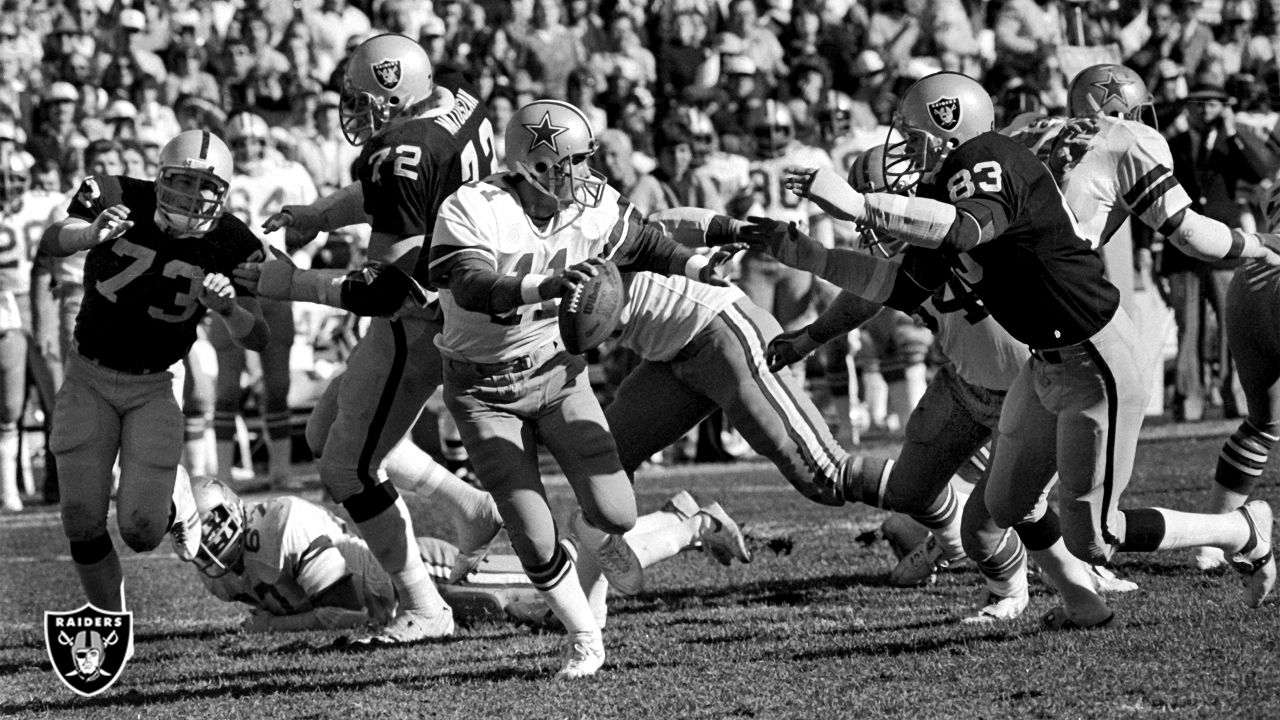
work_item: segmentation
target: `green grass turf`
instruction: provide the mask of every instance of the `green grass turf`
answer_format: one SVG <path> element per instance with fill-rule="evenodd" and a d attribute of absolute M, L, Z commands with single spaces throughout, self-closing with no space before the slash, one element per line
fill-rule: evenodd
<path fill-rule="evenodd" d="M 649 569 L 643 595 L 611 601 L 606 664 L 599 676 L 570 684 L 553 680 L 561 637 L 501 624 L 471 626 L 443 644 L 353 653 L 330 648 L 331 634 L 245 636 L 236 632 L 241 611 L 204 594 L 192 569 L 170 556 L 124 553 L 129 601 L 137 622 L 136 653 L 115 686 L 93 700 L 72 696 L 51 673 L 38 624 L 43 610 L 70 610 L 83 600 L 68 561 L 47 559 L 67 552 L 55 515 L 27 514 L 0 527 L 0 716 L 71 718 L 545 718 L 902 718 L 1280 717 L 1280 685 L 1274 669 L 1280 653 L 1280 609 L 1274 599 L 1258 611 L 1244 608 L 1238 575 L 1205 576 L 1189 568 L 1189 552 L 1122 557 L 1116 569 L 1142 586 L 1140 592 L 1110 598 L 1118 616 L 1113 629 L 1086 633 L 1041 633 L 1037 620 L 1056 600 L 1039 579 L 1032 579 L 1032 607 L 1017 621 L 996 626 L 964 627 L 955 622 L 976 598 L 981 582 L 971 566 L 954 567 L 925 589 L 901 590 L 881 586 L 893 559 L 885 543 L 858 540 L 884 516 L 861 506 L 836 510 L 807 503 L 767 465 L 742 464 L 647 472 L 637 480 L 641 511 L 656 510 L 671 493 L 687 487 L 703 502 L 718 498 L 747 528 L 757 552 L 753 564 L 723 568 L 694 552 Z M 1220 437 L 1143 443 L 1126 504 L 1193 510 L 1204 496 L 1221 441 Z M 552 502 L 563 512 L 569 507 L 569 491 L 562 485 L 551 489 Z M 1280 494 L 1270 482 L 1258 494 L 1275 502 Z"/>

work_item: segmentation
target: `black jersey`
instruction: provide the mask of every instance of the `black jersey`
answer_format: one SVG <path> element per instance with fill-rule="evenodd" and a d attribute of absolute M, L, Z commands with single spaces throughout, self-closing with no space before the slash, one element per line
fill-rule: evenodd
<path fill-rule="evenodd" d="M 196 329 L 207 309 L 196 299 L 205 274 L 218 272 L 230 278 L 235 267 L 242 262 L 261 261 L 264 257 L 262 244 L 248 227 L 236 217 L 224 214 L 210 232 L 199 237 L 175 238 L 164 233 L 155 223 L 156 203 L 155 183 L 121 176 L 90 176 L 84 180 L 68 209 L 69 216 L 92 222 L 102 210 L 121 203 L 130 209 L 131 228 L 113 240 L 93 247 L 87 255 L 84 274 L 85 296 L 75 324 L 74 336 L 79 353 L 108 367 L 126 372 L 159 371 L 184 358 L 196 338 Z"/>
<path fill-rule="evenodd" d="M 414 275 L 422 284 L 427 284 L 428 246 L 441 202 L 463 184 L 479 180 L 491 174 L 494 149 L 493 131 L 478 91 L 457 73 L 437 78 L 436 84 L 449 89 L 455 97 L 455 104 L 449 111 L 407 121 L 376 136 L 365 146 L 355 166 L 356 175 L 362 185 L 365 213 L 371 217 L 371 230 L 399 237 L 425 236 L 424 245 Z"/>
<path fill-rule="evenodd" d="M 985 242 L 973 248 L 955 247 L 950 236 L 939 252 L 911 247 L 900 271 L 911 279 L 895 288 L 894 306 L 921 302 L 929 290 L 939 287 L 953 271 L 974 289 L 986 309 L 1015 338 L 1033 348 L 1053 348 L 1085 341 L 1109 322 L 1119 305 L 1119 292 L 1104 276 L 1104 260 L 1076 230 L 1075 221 L 1048 169 L 1022 143 L 990 131 L 963 143 L 947 157 L 933 182 L 921 186 L 920 195 L 956 205 L 957 209 L 972 216 L 984 230 Z M 911 285 L 923 286 L 912 292 Z"/>

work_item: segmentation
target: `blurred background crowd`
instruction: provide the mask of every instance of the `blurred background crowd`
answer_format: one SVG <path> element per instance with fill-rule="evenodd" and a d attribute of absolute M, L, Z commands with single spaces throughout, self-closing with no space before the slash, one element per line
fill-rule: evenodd
<path fill-rule="evenodd" d="M 741 215 L 776 201 L 747 164 L 807 145 L 820 150 L 842 171 L 860 151 L 884 141 L 898 94 L 914 80 L 942 68 L 980 78 L 995 99 L 1003 123 L 1024 112 L 1060 113 L 1065 105 L 1072 44 L 1103 47 L 1144 76 L 1156 102 L 1156 121 L 1171 142 L 1178 174 L 1202 212 L 1234 226 L 1256 224 L 1261 215 L 1256 199 L 1277 165 L 1276 103 L 1280 100 L 1280 0 L 541 0 L 3 0 L 0 4 L 0 139 L 26 151 L 34 187 L 67 194 L 91 168 L 85 159 L 115 152 L 124 174 L 152 178 L 158 149 L 179 130 L 204 127 L 224 135 L 235 115 L 247 111 L 265 119 L 267 152 L 304 168 L 321 196 L 349 182 L 357 149 L 346 143 L 338 123 L 345 53 L 373 33 L 391 31 L 421 39 L 438 73 L 459 70 L 475 80 L 500 138 L 514 109 L 536 97 L 562 98 L 582 108 L 598 130 L 601 169 L 646 212 L 688 203 Z M 1134 270 L 1178 312 L 1177 372 L 1167 387 L 1176 418 L 1195 420 L 1216 403 L 1229 416 L 1240 412 L 1215 320 L 1231 269 L 1199 263 L 1149 240 L 1138 244 Z M 855 371 L 910 383 L 929 357 L 906 316 L 881 321 L 848 346 Z M 836 361 L 813 368 L 812 379 L 838 395 L 844 387 Z M 864 425 L 892 431 L 894 414 L 876 400 Z M 761 117 L 785 132 L 775 153 L 761 133 Z M 358 254 L 332 250 L 322 262 L 342 264 Z M 909 388 L 896 414 L 903 419 L 917 391 Z M 854 394 L 881 393 L 870 376 Z M 782 321 L 791 329 L 814 310 Z M 1243 144 L 1221 142 L 1239 133 Z M 837 226 L 835 243 L 848 236 Z"/>

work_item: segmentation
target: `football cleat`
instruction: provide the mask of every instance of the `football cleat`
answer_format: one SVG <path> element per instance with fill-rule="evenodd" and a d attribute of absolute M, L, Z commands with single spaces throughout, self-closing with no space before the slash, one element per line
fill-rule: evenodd
<path fill-rule="evenodd" d="M 729 566 L 734 558 L 744 563 L 750 563 L 752 559 L 750 551 L 746 546 L 745 539 L 738 525 L 716 501 L 698 511 L 711 519 L 716 527 L 701 536 L 704 551 L 722 565 Z"/>
<path fill-rule="evenodd" d="M 1041 625 L 1044 630 L 1080 630 L 1101 629 L 1110 625 L 1115 620 L 1115 613 L 1104 606 L 1102 608 L 1106 611 L 1106 615 L 1095 621 L 1082 623 L 1070 618 L 1064 606 L 1059 605 L 1054 607 L 1041 617 Z"/>
<path fill-rule="evenodd" d="M 577 632 L 566 644 L 564 655 L 564 663 L 556 675 L 556 679 L 575 679 L 594 675 L 603 665 L 605 653 L 602 637 L 598 632 Z"/>
<path fill-rule="evenodd" d="M 1022 591 L 1010 597 L 1003 597 L 996 595 L 988 588 L 984 588 L 976 613 L 961 619 L 962 624 L 987 624 L 1015 619 L 1023 613 L 1029 604 L 1029 593 L 1024 586 Z"/>
<path fill-rule="evenodd" d="M 888 581 L 892 587 L 916 587 L 936 580 L 936 572 L 963 558 L 963 553 L 948 557 L 945 548 L 937 540 L 931 533 L 926 540 L 902 558 L 889 574 Z"/>
<path fill-rule="evenodd" d="M 1231 565 L 1246 578 L 1245 599 L 1248 607 L 1259 607 L 1271 592 L 1276 582 L 1277 572 L 1271 544 L 1273 515 L 1269 504 L 1261 500 L 1254 500 L 1237 509 L 1245 518 L 1250 530 L 1250 537 L 1241 550 L 1230 558 Z"/>
<path fill-rule="evenodd" d="M 433 615 L 412 611 L 401 612 L 389 623 L 379 631 L 370 637 L 356 640 L 352 644 L 358 647 L 369 647 L 403 645 L 449 637 L 454 634 L 455 628 L 452 609 L 446 606 L 442 611 Z"/>
<path fill-rule="evenodd" d="M 1101 593 L 1123 593 L 1136 591 L 1140 588 L 1136 583 L 1119 577 L 1110 569 L 1101 565 L 1089 565 L 1088 570 L 1096 592 Z"/>
<path fill-rule="evenodd" d="M 638 557 L 622 536 L 605 533 L 587 524 L 580 510 L 576 510 L 571 517 L 570 524 L 574 536 L 579 540 L 578 546 L 595 561 L 612 587 L 622 594 L 631 595 L 637 594 L 643 589 L 644 579 L 643 568 Z"/>
<path fill-rule="evenodd" d="M 661 509 L 662 511 L 674 514 L 682 520 L 692 517 L 700 511 L 700 508 L 696 501 L 688 491 L 683 490 L 668 499 Z"/>
<path fill-rule="evenodd" d="M 930 535 L 929 530 L 910 517 L 899 513 L 893 513 L 884 520 L 880 529 L 881 534 L 888 543 L 895 557 L 900 560 L 927 540 Z"/>
<path fill-rule="evenodd" d="M 189 562 L 195 558 L 201 549 L 201 517 L 192 490 L 190 481 L 185 470 L 179 467 L 175 481 L 171 500 L 173 509 L 173 521 L 168 532 L 176 553 L 181 560 Z"/>

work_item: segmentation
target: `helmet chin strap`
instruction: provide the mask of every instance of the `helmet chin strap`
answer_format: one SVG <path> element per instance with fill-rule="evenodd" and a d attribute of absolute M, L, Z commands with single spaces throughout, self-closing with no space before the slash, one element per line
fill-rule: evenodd
<path fill-rule="evenodd" d="M 153 217 L 155 224 L 163 231 L 167 234 L 177 239 L 182 239 L 199 237 L 207 233 L 208 229 L 201 231 L 194 231 L 180 228 L 167 213 L 157 208 Z"/>

